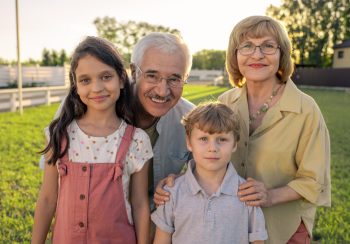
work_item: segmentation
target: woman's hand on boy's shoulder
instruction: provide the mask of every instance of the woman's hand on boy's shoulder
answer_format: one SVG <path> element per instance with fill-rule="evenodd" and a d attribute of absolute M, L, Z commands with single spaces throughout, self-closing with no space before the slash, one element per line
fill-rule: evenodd
<path fill-rule="evenodd" d="M 268 190 L 263 182 L 258 181 L 252 178 L 248 177 L 246 182 L 242 183 L 239 187 L 238 191 L 238 195 L 241 201 L 245 202 L 248 206 L 261 207 L 267 207 L 271 206 L 270 200 L 269 197 Z"/>

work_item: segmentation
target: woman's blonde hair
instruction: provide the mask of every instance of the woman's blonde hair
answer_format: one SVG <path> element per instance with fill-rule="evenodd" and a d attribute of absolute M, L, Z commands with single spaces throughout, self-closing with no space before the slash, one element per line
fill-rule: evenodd
<path fill-rule="evenodd" d="M 292 50 L 291 43 L 285 28 L 279 21 L 267 16 L 251 16 L 242 20 L 234 26 L 230 36 L 229 43 L 226 54 L 226 67 L 229 77 L 230 83 L 234 86 L 242 87 L 245 82 L 245 79 L 239 69 L 237 59 L 237 49 L 241 43 L 249 37 L 252 38 L 258 38 L 270 35 L 275 38 L 280 48 L 280 58 L 279 67 L 276 75 L 282 83 L 285 83 L 290 77 L 293 72 L 294 68 L 293 62 L 291 58 L 291 54 Z"/>

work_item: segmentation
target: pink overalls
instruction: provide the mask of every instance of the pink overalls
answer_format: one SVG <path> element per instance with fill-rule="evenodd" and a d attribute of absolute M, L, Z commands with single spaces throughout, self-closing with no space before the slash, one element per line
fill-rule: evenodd
<path fill-rule="evenodd" d="M 125 157 L 131 143 L 135 127 L 128 125 L 122 138 L 120 146 L 117 153 L 115 163 L 79 163 L 69 161 L 67 153 L 61 158 L 61 162 L 58 166 L 60 181 L 58 203 L 56 211 L 56 217 L 53 235 L 53 244 L 75 244 L 80 243 L 107 244 L 135 244 L 136 240 L 134 226 L 129 224 L 124 199 L 122 180 L 123 168 Z"/>

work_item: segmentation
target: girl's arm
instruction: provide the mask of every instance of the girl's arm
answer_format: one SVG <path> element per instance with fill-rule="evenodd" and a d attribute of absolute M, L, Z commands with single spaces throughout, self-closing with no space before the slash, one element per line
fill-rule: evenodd
<path fill-rule="evenodd" d="M 58 173 L 56 165 L 49 165 L 45 162 L 43 181 L 39 195 L 36 205 L 34 217 L 34 223 L 32 237 L 32 244 L 41 244 L 45 243 L 46 238 L 56 209 L 58 190 Z M 48 155 L 45 155 L 45 158 L 49 158 Z"/>
<path fill-rule="evenodd" d="M 142 244 L 149 243 L 149 234 L 150 218 L 150 214 L 148 194 L 148 174 L 149 162 L 146 162 L 140 171 L 135 173 L 131 175 L 131 193 L 130 198 L 132 210 L 133 219 L 135 224 L 136 235 L 138 244 Z"/>
<path fill-rule="evenodd" d="M 163 231 L 157 227 L 156 230 L 155 238 L 153 244 L 171 244 L 171 234 Z M 259 242 L 258 244 L 260 244 Z"/>

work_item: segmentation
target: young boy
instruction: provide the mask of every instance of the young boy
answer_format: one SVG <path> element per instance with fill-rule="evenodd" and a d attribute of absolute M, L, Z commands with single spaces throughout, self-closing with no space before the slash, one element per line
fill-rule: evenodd
<path fill-rule="evenodd" d="M 152 220 L 157 226 L 154 244 L 176 243 L 187 244 L 226 244 L 263 243 L 267 238 L 263 213 L 259 207 L 250 207 L 241 202 L 237 196 L 238 186 L 245 180 L 238 175 L 230 162 L 231 154 L 235 151 L 239 137 L 239 125 L 235 114 L 227 106 L 215 102 L 198 106 L 182 119 L 182 123 L 185 127 L 187 146 L 192 153 L 194 159 L 189 161 L 186 173 L 175 180 L 175 184 L 172 188 L 165 187 L 170 193 L 170 200 L 163 205 L 159 206 L 152 216 Z"/>

